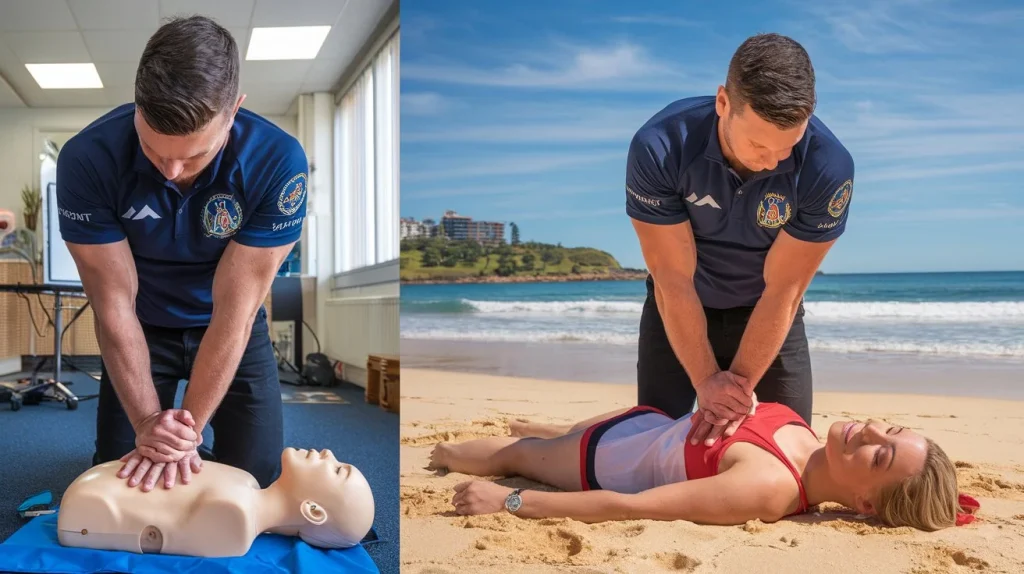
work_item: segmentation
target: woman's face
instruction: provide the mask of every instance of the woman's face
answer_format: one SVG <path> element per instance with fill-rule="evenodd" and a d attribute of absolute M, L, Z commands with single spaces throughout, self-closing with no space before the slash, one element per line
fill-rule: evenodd
<path fill-rule="evenodd" d="M 897 483 L 922 471 L 927 452 L 927 443 L 924 437 L 904 427 L 891 425 L 878 421 L 870 420 L 865 423 L 854 421 L 838 421 L 830 426 L 826 442 L 826 454 L 832 478 L 855 495 L 859 512 L 867 514 L 875 513 L 872 504 L 880 490 Z"/>

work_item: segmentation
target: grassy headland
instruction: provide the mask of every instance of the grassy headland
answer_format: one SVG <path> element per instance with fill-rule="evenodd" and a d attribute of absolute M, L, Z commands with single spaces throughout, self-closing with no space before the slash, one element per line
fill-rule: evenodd
<path fill-rule="evenodd" d="M 610 253 L 587 247 L 566 247 L 535 242 L 524 242 L 513 245 L 487 246 L 471 240 L 447 240 L 443 238 L 409 239 L 401 241 L 400 266 L 400 280 L 405 283 L 450 283 L 615 280 L 646 279 L 646 270 L 623 268 Z"/>

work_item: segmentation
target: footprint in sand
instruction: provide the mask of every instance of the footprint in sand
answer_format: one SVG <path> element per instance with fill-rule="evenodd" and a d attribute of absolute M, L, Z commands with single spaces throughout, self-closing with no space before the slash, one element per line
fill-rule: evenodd
<path fill-rule="evenodd" d="M 664 566 L 672 570 L 687 572 L 691 572 L 702 564 L 700 560 L 678 552 L 671 552 L 669 553 L 660 553 L 655 555 L 655 559 Z"/>
<path fill-rule="evenodd" d="M 933 557 L 946 566 L 950 560 L 956 565 L 969 568 L 973 570 L 982 571 L 989 568 L 989 563 L 979 558 L 970 555 L 963 551 L 946 547 L 938 546 L 935 550 Z"/>

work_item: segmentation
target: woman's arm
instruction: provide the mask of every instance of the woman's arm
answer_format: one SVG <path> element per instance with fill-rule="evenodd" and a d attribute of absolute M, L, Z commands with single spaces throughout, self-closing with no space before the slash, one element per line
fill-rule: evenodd
<path fill-rule="evenodd" d="M 684 520 L 702 524 L 735 525 L 754 519 L 770 522 L 783 518 L 788 507 L 786 492 L 772 486 L 769 479 L 758 478 L 756 473 L 746 472 L 737 464 L 727 472 L 713 477 L 665 485 L 636 494 L 622 494 L 610 491 L 550 492 L 528 490 L 521 492 L 522 504 L 516 515 L 525 518 L 569 518 L 588 523 L 610 521 L 648 519 L 669 521 Z M 458 484 L 453 502 L 459 514 L 483 514 L 503 511 L 505 499 L 513 490 L 484 480 Z"/>

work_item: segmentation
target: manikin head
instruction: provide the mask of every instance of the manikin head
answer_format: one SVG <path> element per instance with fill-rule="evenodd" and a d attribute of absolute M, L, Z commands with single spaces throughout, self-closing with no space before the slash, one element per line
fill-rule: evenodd
<path fill-rule="evenodd" d="M 748 38 L 737 50 L 731 59 L 725 85 L 718 88 L 716 98 L 716 111 L 719 117 L 722 150 L 727 159 L 737 168 L 753 172 L 771 170 L 791 155 L 793 147 L 801 140 L 816 104 L 815 77 L 809 56 L 800 44 L 789 38 L 776 34 L 761 34 Z"/>
<path fill-rule="evenodd" d="M 282 467 L 281 474 L 271 487 L 289 499 L 285 502 L 291 514 L 293 510 L 300 517 L 298 526 L 294 522 L 288 526 L 296 526 L 295 534 L 311 545 L 323 548 L 345 548 L 357 545 L 369 531 L 373 522 L 375 509 L 373 495 L 368 483 L 360 471 L 350 464 L 339 462 L 329 450 L 317 451 L 289 447 L 284 450 L 281 457 Z"/>
<path fill-rule="evenodd" d="M 956 469 L 943 450 L 931 440 L 907 428 L 871 420 L 868 422 L 840 421 L 831 424 L 827 434 L 825 448 L 828 472 L 832 480 L 847 492 L 847 503 L 852 503 L 859 513 L 876 516 L 887 526 L 911 526 L 928 532 L 955 525 L 959 508 Z"/>
<path fill-rule="evenodd" d="M 239 94 L 239 50 L 230 32 L 209 19 L 199 15 L 188 18 L 176 18 L 161 26 L 148 42 L 139 63 L 135 84 L 135 125 L 143 153 L 164 177 L 176 183 L 191 182 L 212 162 L 227 140 L 235 115 L 246 97 Z"/>

